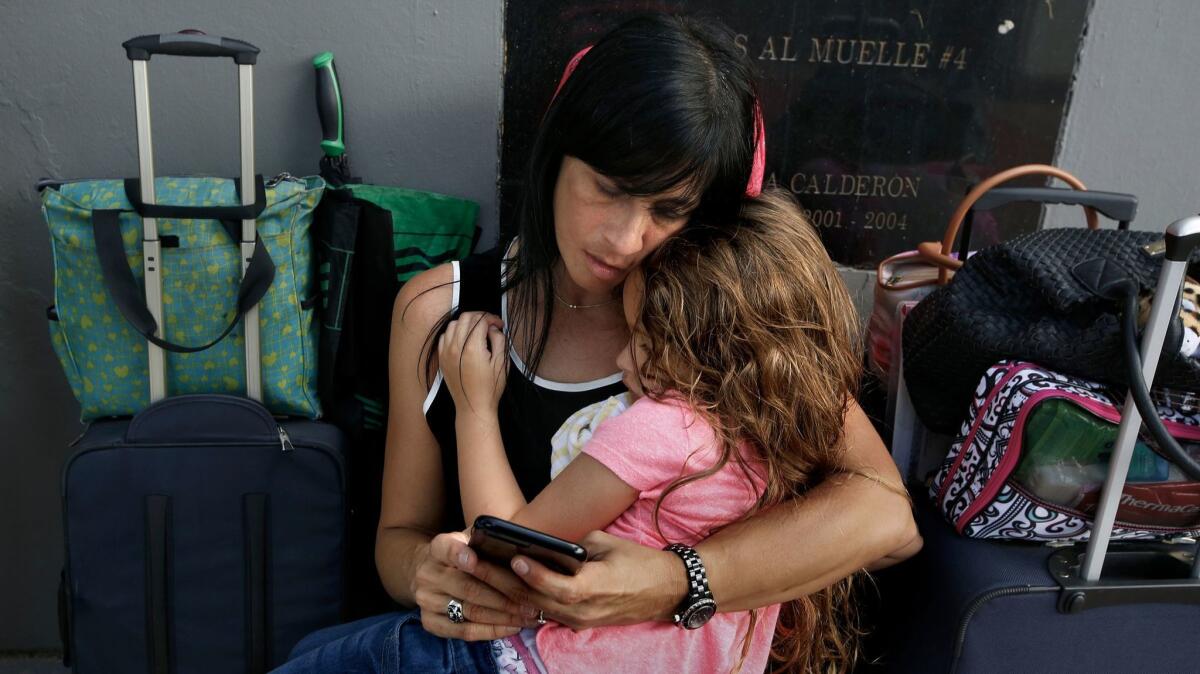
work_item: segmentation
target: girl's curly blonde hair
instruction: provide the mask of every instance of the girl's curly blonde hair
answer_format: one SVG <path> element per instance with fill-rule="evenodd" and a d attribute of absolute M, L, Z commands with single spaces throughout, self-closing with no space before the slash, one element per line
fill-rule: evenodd
<path fill-rule="evenodd" d="M 816 232 L 787 193 L 773 189 L 743 204 L 738 227 L 717 229 L 695 226 L 663 244 L 642 266 L 644 294 L 633 331 L 647 353 L 639 373 L 649 396 L 680 393 L 713 427 L 723 446 L 720 462 L 707 470 L 682 477 L 665 490 L 659 501 L 681 485 L 708 477 L 732 460 L 744 471 L 765 472 L 765 485 L 754 511 L 759 511 L 799 497 L 830 476 L 844 472 L 844 418 L 860 379 L 859 322 L 851 298 Z M 792 671 L 827 672 L 850 670 L 857 656 L 859 630 L 851 596 L 853 577 L 781 607 L 772 654 L 775 666 Z M 750 467 L 738 447 L 746 447 L 763 467 Z M 753 617 L 742 651 L 746 654 L 757 615 Z"/>

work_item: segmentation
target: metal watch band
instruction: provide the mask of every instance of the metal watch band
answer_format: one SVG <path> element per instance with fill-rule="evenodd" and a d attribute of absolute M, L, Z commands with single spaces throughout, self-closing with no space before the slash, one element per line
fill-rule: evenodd
<path fill-rule="evenodd" d="M 675 614 L 675 622 L 680 623 L 684 622 L 692 609 L 701 605 L 711 606 L 715 612 L 715 605 L 708 581 L 707 572 L 699 556 L 694 549 L 688 546 L 676 543 L 668 545 L 664 549 L 674 553 L 682 559 L 686 569 L 689 587 L 687 595 L 681 603 Z M 695 628 L 688 625 L 689 629 Z"/>

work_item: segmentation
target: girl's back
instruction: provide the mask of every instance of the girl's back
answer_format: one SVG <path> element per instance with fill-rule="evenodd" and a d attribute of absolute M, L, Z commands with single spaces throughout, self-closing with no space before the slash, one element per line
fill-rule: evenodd
<path fill-rule="evenodd" d="M 583 450 L 639 492 L 638 500 L 604 530 L 610 534 L 659 549 L 672 542 L 694 545 L 720 527 L 737 520 L 755 507 L 764 485 L 764 467 L 749 454 L 745 467 L 729 460 L 704 479 L 687 482 L 664 494 L 682 476 L 705 472 L 720 462 L 722 451 L 711 425 L 677 397 L 642 398 L 620 415 L 601 424 Z M 743 656 L 741 645 L 751 625 L 750 611 L 719 613 L 698 631 L 685 631 L 670 623 L 647 623 L 579 631 L 552 623 L 541 629 L 537 637 L 538 649 L 550 672 L 643 671 L 729 672 L 735 669 Z M 779 606 L 775 605 L 759 610 L 741 671 L 762 672 L 766 666 Z"/>

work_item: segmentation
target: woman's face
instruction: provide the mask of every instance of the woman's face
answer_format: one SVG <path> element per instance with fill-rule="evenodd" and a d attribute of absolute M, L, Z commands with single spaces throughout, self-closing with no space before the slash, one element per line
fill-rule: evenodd
<path fill-rule="evenodd" d="M 690 214 L 681 196 L 684 191 L 682 187 L 672 192 L 642 197 L 625 194 L 613 179 L 606 177 L 575 157 L 564 156 L 554 192 L 554 224 L 558 247 L 568 275 L 575 284 L 588 293 L 609 294 L 620 284 L 634 267 L 668 237 L 682 229 Z"/>

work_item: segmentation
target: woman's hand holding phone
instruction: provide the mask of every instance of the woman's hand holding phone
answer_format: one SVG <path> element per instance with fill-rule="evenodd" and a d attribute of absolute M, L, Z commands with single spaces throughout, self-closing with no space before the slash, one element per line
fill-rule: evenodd
<path fill-rule="evenodd" d="M 453 532 L 438 535 L 432 539 L 419 559 L 412 582 L 413 595 L 421 612 L 422 625 L 428 631 L 439 636 L 470 641 L 496 639 L 515 634 L 523 627 L 531 627 L 538 624 L 539 609 L 530 604 L 522 604 L 510 598 L 528 591 L 527 586 L 508 569 L 479 559 L 467 547 L 467 532 Z M 462 602 L 466 623 L 452 623 L 447 615 L 447 605 L 452 598 Z"/>
<path fill-rule="evenodd" d="M 672 613 L 686 595 L 688 585 L 683 566 L 674 554 L 646 546 L 594 530 L 578 541 L 588 552 L 588 562 L 574 575 L 559 573 L 527 556 L 519 555 L 512 559 L 509 569 L 502 569 L 481 559 L 467 547 L 470 562 L 459 566 L 466 572 L 500 592 L 519 605 L 543 609 L 546 617 L 574 629 L 657 621 L 670 622 Z"/>
<path fill-rule="evenodd" d="M 557 573 L 537 561 L 524 557 L 514 559 L 512 568 L 531 591 L 528 595 L 507 595 L 511 598 L 523 597 L 528 603 L 543 609 L 558 622 L 575 629 L 612 625 L 623 625 L 655 621 L 670 622 L 672 613 L 686 596 L 688 584 L 684 567 L 673 553 L 646 546 L 599 531 L 592 531 L 579 542 L 589 551 L 588 563 L 574 576 Z"/>

